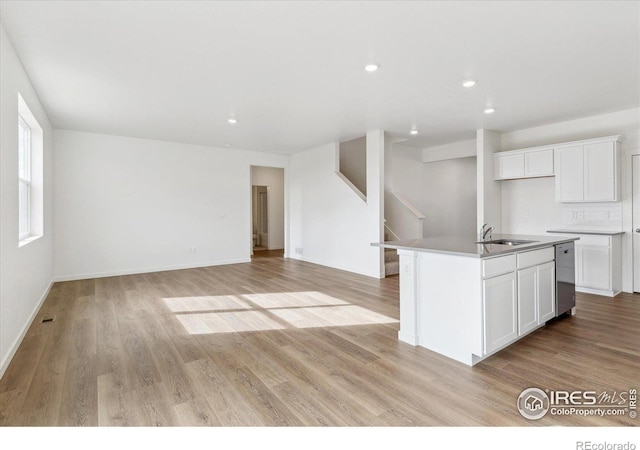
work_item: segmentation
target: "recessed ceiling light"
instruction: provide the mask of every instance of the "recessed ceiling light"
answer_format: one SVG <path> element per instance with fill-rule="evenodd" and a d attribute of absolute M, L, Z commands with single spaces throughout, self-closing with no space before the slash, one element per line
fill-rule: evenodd
<path fill-rule="evenodd" d="M 231 147 L 231 144 L 229 143 L 224 143 L 224 146 L 227 147 Z"/>
<path fill-rule="evenodd" d="M 238 121 L 234 118 L 229 118 L 228 121 L 229 124 L 236 124 L 237 122 Z"/>
<path fill-rule="evenodd" d="M 465 87 L 472 87 L 476 85 L 476 80 L 470 79 L 466 79 L 468 80 L 463 81 L 462 86 Z"/>
<path fill-rule="evenodd" d="M 495 108 L 491 107 L 488 107 L 484 109 L 484 113 L 487 114 L 491 114 L 495 112 L 496 111 Z"/>
<path fill-rule="evenodd" d="M 375 64 L 371 63 L 373 64 L 367 64 L 365 67 L 365 71 L 370 72 L 374 72 L 378 70 L 380 66 L 379 64 Z"/>
<path fill-rule="evenodd" d="M 411 135 L 416 135 L 418 134 L 418 130 L 414 129 L 413 128 L 410 132 Z"/>

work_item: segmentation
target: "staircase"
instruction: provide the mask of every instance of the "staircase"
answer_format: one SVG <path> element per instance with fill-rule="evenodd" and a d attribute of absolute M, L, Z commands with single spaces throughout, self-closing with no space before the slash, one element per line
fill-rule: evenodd
<path fill-rule="evenodd" d="M 385 278 L 391 275 L 395 275 L 399 273 L 399 257 L 397 253 L 397 250 L 393 249 L 385 249 L 384 253 L 385 269 Z"/>

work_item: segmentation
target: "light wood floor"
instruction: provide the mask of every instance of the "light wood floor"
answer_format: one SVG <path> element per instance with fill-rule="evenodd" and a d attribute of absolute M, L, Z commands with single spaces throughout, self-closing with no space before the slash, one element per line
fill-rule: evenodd
<path fill-rule="evenodd" d="M 624 417 L 549 416 L 533 423 L 520 417 L 514 402 L 523 389 L 534 386 L 545 389 L 621 391 L 640 387 L 640 297 L 622 294 L 614 299 L 578 294 L 578 316 L 554 322 L 472 368 L 435 354 L 397 341 L 398 277 L 376 280 L 280 257 L 278 252 L 261 252 L 253 263 L 61 283 L 56 283 L 0 383 L 0 424 L 6 426 L 87 426 L 308 425 L 361 426 L 502 425 L 637 425 L 639 421 Z M 41 324 L 41 318 L 54 315 L 55 321 Z"/>

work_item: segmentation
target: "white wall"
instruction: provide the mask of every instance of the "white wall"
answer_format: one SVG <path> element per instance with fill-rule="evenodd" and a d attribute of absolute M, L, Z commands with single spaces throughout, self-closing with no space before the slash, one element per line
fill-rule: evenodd
<path fill-rule="evenodd" d="M 55 182 L 55 274 L 57 279 L 73 279 L 250 261 L 251 207 L 251 165 L 286 167 L 288 156 L 279 155 L 70 131 L 56 130 L 54 136 L 56 155 L 54 164 Z M 195 253 L 189 253 L 189 247 L 195 247 Z"/>
<path fill-rule="evenodd" d="M 477 215 L 476 230 L 479 230 L 486 223 L 490 227 L 494 227 L 496 233 L 503 233 L 502 224 L 502 186 L 500 182 L 494 180 L 493 167 L 493 154 L 500 150 L 500 144 L 501 136 L 499 132 L 491 130 L 479 129 L 477 133 Z"/>
<path fill-rule="evenodd" d="M 291 155 L 289 188 L 290 196 L 290 257 L 379 278 L 383 275 L 380 249 L 369 245 L 374 242 L 380 242 L 383 238 L 382 228 L 384 153 L 384 137 L 382 131 L 367 132 L 367 202 L 363 201 L 335 172 L 338 144 L 334 143 Z"/>
<path fill-rule="evenodd" d="M 622 201 L 618 203 L 578 204 L 564 204 L 555 202 L 555 177 L 520 180 L 502 181 L 502 224 L 504 233 L 544 234 L 546 230 L 553 228 L 580 228 L 625 230 L 623 240 L 623 290 L 632 291 L 632 263 L 631 182 L 631 153 L 640 153 L 640 108 L 617 112 L 568 121 L 502 134 L 501 139 L 502 150 L 508 150 L 620 134 L 624 136 L 622 166 Z M 571 211 L 584 211 L 584 219 L 579 221 L 571 218 Z M 593 219 L 605 210 L 610 218 L 606 221 Z"/>
<path fill-rule="evenodd" d="M 450 235 L 474 234 L 476 226 L 476 157 L 467 157 L 444 160 L 440 157 L 428 160 L 433 162 L 423 162 L 426 150 L 418 149 L 400 144 L 395 144 L 392 150 L 391 169 L 388 174 L 392 179 L 391 185 L 394 192 L 398 192 L 408 199 L 413 206 L 426 216 L 423 222 L 423 236 L 428 237 Z"/>
<path fill-rule="evenodd" d="M 422 150 L 422 162 L 433 162 L 458 158 L 477 156 L 477 142 L 475 138 L 471 140 L 462 141 L 431 147 L 429 147 Z"/>
<path fill-rule="evenodd" d="M 50 287 L 53 271 L 52 184 L 52 161 L 53 153 L 51 125 L 37 95 L 32 86 L 4 29 L 0 26 L 0 117 L 0 203 L 1 226 L 0 231 L 0 375 L 1 377 Z M 44 235 L 37 240 L 19 248 L 18 241 L 18 92 L 22 96 L 42 128 L 44 141 Z"/>
<path fill-rule="evenodd" d="M 284 169 L 258 166 L 252 166 L 252 184 L 256 186 L 267 186 L 268 221 L 269 231 L 269 236 L 268 249 L 285 249 L 285 202 L 284 179 Z"/>

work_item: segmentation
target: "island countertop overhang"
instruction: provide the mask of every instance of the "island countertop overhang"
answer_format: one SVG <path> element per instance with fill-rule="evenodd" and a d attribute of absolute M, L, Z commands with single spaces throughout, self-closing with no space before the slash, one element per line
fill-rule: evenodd
<path fill-rule="evenodd" d="M 493 234 L 492 240 L 529 240 L 534 242 L 516 245 L 477 243 L 478 239 L 473 235 L 448 236 L 390 241 L 379 243 L 373 243 L 370 245 L 391 249 L 445 254 L 476 258 L 486 258 L 542 248 L 578 240 L 580 238 L 573 236 L 550 236 L 503 234 Z"/>

